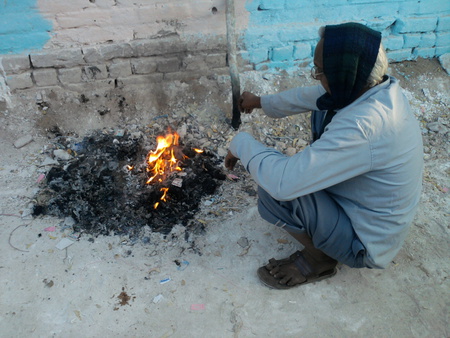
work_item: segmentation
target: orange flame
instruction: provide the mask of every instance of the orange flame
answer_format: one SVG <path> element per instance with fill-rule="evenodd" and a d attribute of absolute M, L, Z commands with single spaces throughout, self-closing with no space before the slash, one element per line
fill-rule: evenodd
<path fill-rule="evenodd" d="M 162 182 L 166 173 L 172 172 L 176 170 L 181 172 L 181 168 L 178 165 L 178 160 L 175 156 L 174 151 L 174 146 L 178 146 L 179 136 L 175 131 L 173 134 L 170 133 L 165 136 L 157 136 L 157 147 L 155 151 L 151 151 L 148 155 L 147 160 L 147 171 L 151 172 L 152 176 L 148 179 L 146 183 L 149 184 L 153 182 L 158 177 L 158 182 Z"/>
<path fill-rule="evenodd" d="M 158 136 L 156 140 L 157 144 L 156 150 L 149 152 L 146 159 L 147 165 L 146 171 L 150 174 L 146 184 L 153 184 L 157 182 L 162 182 L 165 180 L 166 176 L 175 171 L 182 171 L 182 169 L 179 165 L 179 162 L 187 157 L 178 150 L 177 152 L 177 146 L 179 146 L 179 134 L 175 132 L 172 133 L 168 133 L 164 136 Z M 160 190 L 163 194 L 159 201 L 154 204 L 154 209 L 157 209 L 160 204 L 160 201 L 165 202 L 167 201 L 169 188 L 161 188 Z M 202 153 L 204 150 L 193 148 L 195 152 Z M 177 154 L 180 158 L 177 158 Z"/>

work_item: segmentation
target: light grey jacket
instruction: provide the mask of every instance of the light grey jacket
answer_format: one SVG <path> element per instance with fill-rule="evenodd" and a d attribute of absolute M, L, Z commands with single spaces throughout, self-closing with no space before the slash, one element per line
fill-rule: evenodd
<path fill-rule="evenodd" d="M 339 110 L 320 138 L 302 151 L 291 157 L 285 155 L 256 141 L 250 134 L 242 132 L 235 136 L 230 145 L 230 151 L 238 157 L 257 183 L 275 199 L 284 201 L 325 189 L 344 210 L 350 219 L 356 233 L 366 249 L 365 265 L 374 268 L 385 268 L 400 250 L 414 216 L 420 199 L 422 183 L 423 157 L 422 137 L 418 123 L 400 87 L 397 79 L 390 77 L 386 81 L 372 88 L 348 106 Z M 324 93 L 322 85 L 313 87 L 297 88 L 276 94 L 261 97 L 263 111 L 269 116 L 277 118 L 318 109 L 316 105 L 316 99 Z"/>

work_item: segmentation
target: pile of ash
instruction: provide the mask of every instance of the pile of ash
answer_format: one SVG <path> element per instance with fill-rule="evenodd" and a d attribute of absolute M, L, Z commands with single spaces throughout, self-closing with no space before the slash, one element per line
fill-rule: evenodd
<path fill-rule="evenodd" d="M 167 234 L 177 224 L 187 226 L 198 210 L 203 197 L 213 194 L 226 177 L 219 168 L 222 160 L 210 152 L 197 153 L 193 149 L 194 145 L 183 145 L 181 139 L 179 148 L 186 157 L 178 163 L 183 171 L 170 174 L 161 182 L 152 185 L 146 184 L 148 177 L 145 163 L 149 147 L 140 133 L 125 133 L 119 136 L 113 132 L 103 131 L 96 131 L 79 142 L 62 145 L 70 158 L 49 170 L 43 182 L 43 186 L 35 197 L 34 216 L 43 215 L 51 215 L 60 218 L 71 217 L 75 220 L 74 231 L 94 235 L 128 235 L 132 237 L 139 236 L 140 230 L 145 226 L 149 226 L 152 231 Z M 169 188 L 165 202 L 160 201 L 164 192 L 162 188 Z M 160 202 L 156 210 L 154 205 Z"/>

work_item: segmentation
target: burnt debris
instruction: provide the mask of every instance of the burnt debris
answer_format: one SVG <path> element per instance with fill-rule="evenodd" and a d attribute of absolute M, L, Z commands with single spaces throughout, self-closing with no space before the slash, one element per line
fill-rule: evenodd
<path fill-rule="evenodd" d="M 178 163 L 182 171 L 169 174 L 163 181 L 152 185 L 146 184 L 147 176 L 145 160 L 149 149 L 140 133 L 125 133 L 118 135 L 111 131 L 97 131 L 77 142 L 71 141 L 67 144 L 60 145 L 72 155 L 70 160 L 60 161 L 60 165 L 52 167 L 48 172 L 42 188 L 37 194 L 33 215 L 51 215 L 60 218 L 71 217 L 75 220 L 74 231 L 87 233 L 93 235 L 128 235 L 132 237 L 139 236 L 140 230 L 145 226 L 149 226 L 153 231 L 168 234 L 174 225 L 179 224 L 188 226 L 198 210 L 203 197 L 213 194 L 225 178 L 220 168 L 221 159 L 211 152 L 198 153 L 194 151 L 195 145 L 183 145 L 181 139 L 179 148 L 186 157 Z M 163 192 L 164 188 L 169 188 L 165 202 L 160 202 Z M 159 202 L 157 209 L 154 205 Z"/>

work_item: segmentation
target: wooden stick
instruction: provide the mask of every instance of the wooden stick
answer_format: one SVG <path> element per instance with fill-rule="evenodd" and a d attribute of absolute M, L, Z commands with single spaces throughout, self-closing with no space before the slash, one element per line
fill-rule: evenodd
<path fill-rule="evenodd" d="M 241 123 L 241 119 L 239 107 L 240 87 L 240 83 L 237 64 L 236 51 L 235 16 L 234 0 L 226 0 L 226 15 L 227 37 L 228 61 L 229 68 L 230 72 L 232 91 L 232 104 L 233 102 L 232 119 L 231 124 L 233 128 L 237 130 Z"/>

